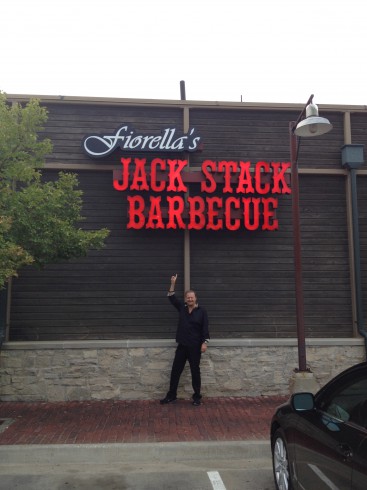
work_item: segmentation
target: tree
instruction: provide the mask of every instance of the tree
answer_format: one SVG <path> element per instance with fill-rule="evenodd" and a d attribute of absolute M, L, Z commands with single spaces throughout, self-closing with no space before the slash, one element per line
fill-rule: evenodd
<path fill-rule="evenodd" d="M 39 134 L 47 120 L 47 110 L 35 99 L 29 101 L 28 105 L 8 104 L 5 94 L 0 93 L 0 289 L 9 278 L 17 275 L 21 267 L 32 264 L 42 268 L 46 264 L 85 256 L 90 248 L 100 249 L 110 231 L 103 229 L 92 231 L 80 229 L 82 203 L 82 191 L 78 189 L 78 181 L 76 175 L 71 173 L 60 173 L 56 182 L 44 182 L 41 177 L 46 155 L 52 152 L 51 142 L 47 139 L 39 140 Z"/>

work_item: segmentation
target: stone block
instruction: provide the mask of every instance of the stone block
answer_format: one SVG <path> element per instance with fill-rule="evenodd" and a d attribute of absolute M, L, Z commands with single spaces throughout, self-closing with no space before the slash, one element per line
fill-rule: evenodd
<path fill-rule="evenodd" d="M 60 385 L 50 384 L 52 385 L 47 385 L 46 391 L 47 393 L 47 401 L 52 402 L 54 402 L 62 400 L 67 400 L 66 395 L 66 389 L 64 386 Z"/>
<path fill-rule="evenodd" d="M 242 389 L 242 380 L 239 378 L 235 378 L 233 379 L 228 381 L 223 384 L 223 386 L 224 390 L 229 391 L 238 391 Z"/>
<path fill-rule="evenodd" d="M 2 360 L 7 369 L 22 368 L 23 366 L 23 359 L 21 355 L 16 355 L 18 356 L 11 355 L 13 356 L 7 356 L 7 358 L 3 358 Z"/>
<path fill-rule="evenodd" d="M 89 389 L 84 386 L 80 386 L 78 387 L 71 387 L 65 390 L 64 396 L 67 401 L 80 401 L 87 400 L 91 398 L 91 393 Z M 55 396 L 58 393 L 54 392 Z"/>
<path fill-rule="evenodd" d="M 119 390 L 116 388 L 103 388 L 96 391 L 92 391 L 90 394 L 91 399 L 98 400 L 102 400 L 115 399 L 119 398 L 119 394 L 120 394 Z"/>

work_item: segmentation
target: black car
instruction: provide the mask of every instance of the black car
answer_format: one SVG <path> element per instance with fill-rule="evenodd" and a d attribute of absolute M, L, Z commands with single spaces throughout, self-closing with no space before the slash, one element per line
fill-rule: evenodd
<path fill-rule="evenodd" d="M 271 421 L 271 442 L 274 478 L 277 490 L 367 490 L 367 361 L 350 368 L 338 375 L 328 383 L 315 395 L 308 393 L 294 393 L 288 402 L 277 409 Z"/>

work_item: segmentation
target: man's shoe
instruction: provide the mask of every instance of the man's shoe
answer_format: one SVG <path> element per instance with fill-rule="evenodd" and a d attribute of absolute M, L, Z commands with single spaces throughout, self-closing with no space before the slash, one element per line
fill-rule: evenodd
<path fill-rule="evenodd" d="M 200 406 L 201 404 L 201 400 L 199 399 L 194 399 L 192 403 L 192 405 L 196 406 Z"/>
<path fill-rule="evenodd" d="M 172 397 L 166 396 L 164 399 L 160 400 L 160 404 L 167 404 L 175 402 L 177 399 L 175 396 L 174 398 Z"/>

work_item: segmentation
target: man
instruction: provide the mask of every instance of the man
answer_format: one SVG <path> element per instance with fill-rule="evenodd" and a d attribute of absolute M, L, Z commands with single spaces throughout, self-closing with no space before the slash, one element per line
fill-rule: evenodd
<path fill-rule="evenodd" d="M 195 292 L 190 290 L 185 293 L 185 303 L 183 303 L 175 296 L 175 286 L 177 278 L 177 274 L 172 276 L 168 294 L 168 298 L 171 303 L 179 312 L 179 317 L 176 335 L 176 342 L 178 343 L 172 367 L 170 381 L 170 388 L 165 398 L 160 401 L 161 404 L 168 404 L 176 401 L 179 381 L 187 360 L 189 361 L 192 379 L 192 385 L 194 392 L 192 397 L 194 406 L 199 406 L 201 403 L 201 382 L 200 365 L 201 353 L 206 352 L 209 341 L 208 318 L 206 310 L 198 305 L 197 297 Z"/>

